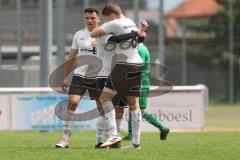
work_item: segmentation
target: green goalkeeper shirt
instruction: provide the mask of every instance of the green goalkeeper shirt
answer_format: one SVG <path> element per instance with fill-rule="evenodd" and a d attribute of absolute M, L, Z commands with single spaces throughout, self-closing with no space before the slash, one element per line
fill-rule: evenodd
<path fill-rule="evenodd" d="M 142 83 L 141 83 L 143 88 L 149 88 L 150 86 L 149 80 L 150 76 L 150 56 L 149 52 L 147 48 L 144 44 L 140 43 L 137 49 L 138 49 L 138 52 L 140 56 L 144 63 L 143 71 L 142 73 L 141 80 L 142 78 Z"/>

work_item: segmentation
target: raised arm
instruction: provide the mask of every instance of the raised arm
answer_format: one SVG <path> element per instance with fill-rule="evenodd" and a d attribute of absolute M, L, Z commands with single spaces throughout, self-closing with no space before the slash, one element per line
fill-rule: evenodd
<path fill-rule="evenodd" d="M 112 42 L 119 43 L 123 41 L 128 40 L 134 38 L 138 37 L 136 38 L 138 38 L 138 42 L 141 43 L 143 42 L 145 37 L 146 37 L 146 33 L 143 33 L 143 31 L 139 31 L 139 32 L 132 30 L 131 33 L 129 33 L 118 35 L 112 35 L 108 40 L 108 42 Z M 142 33 L 139 33 L 140 32 Z"/>
<path fill-rule="evenodd" d="M 144 21 L 141 21 L 141 24 L 139 28 L 138 33 L 139 37 L 144 37 L 145 39 L 147 35 L 147 31 L 149 26 L 146 20 L 142 20 Z"/>

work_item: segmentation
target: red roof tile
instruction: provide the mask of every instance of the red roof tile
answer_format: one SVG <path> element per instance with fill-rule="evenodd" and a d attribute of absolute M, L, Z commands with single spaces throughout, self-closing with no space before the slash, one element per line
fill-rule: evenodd
<path fill-rule="evenodd" d="M 219 11 L 220 7 L 216 0 L 186 0 L 185 2 L 178 6 L 174 9 L 166 14 L 167 17 L 193 17 L 210 16 L 215 14 Z"/>

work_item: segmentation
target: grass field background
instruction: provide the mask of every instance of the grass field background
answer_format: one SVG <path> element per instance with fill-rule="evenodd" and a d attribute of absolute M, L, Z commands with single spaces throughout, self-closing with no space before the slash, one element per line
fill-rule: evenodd
<path fill-rule="evenodd" d="M 210 105 L 205 115 L 205 130 L 210 131 L 218 131 L 216 130 L 223 131 L 236 131 L 236 130 L 240 131 L 240 104 L 238 105 L 231 106 L 220 104 L 222 105 L 212 105 L 214 104 Z"/>
<path fill-rule="evenodd" d="M 221 106 L 213 107 L 211 105 L 206 113 L 206 129 L 202 132 L 177 132 L 171 133 L 167 141 L 159 141 L 159 133 L 156 132 L 152 133 L 142 133 L 141 144 L 141 150 L 106 149 L 102 150 L 98 150 L 94 149 L 95 139 L 95 131 L 73 131 L 73 134 L 71 138 L 71 148 L 65 150 L 59 149 L 55 149 L 54 145 L 62 135 L 62 132 L 47 132 L 43 133 L 30 131 L 8 132 L 9 131 L 0 132 L 0 160 L 7 160 L 9 159 L 14 160 L 18 159 L 27 160 L 25 159 L 34 160 L 48 160 L 52 159 L 57 160 L 80 159 L 95 160 L 95 159 L 134 160 L 142 159 L 147 160 L 179 160 L 240 160 L 240 106 L 228 107 L 230 106 Z M 131 143 L 128 141 L 123 143 L 123 145 L 127 145 Z"/>

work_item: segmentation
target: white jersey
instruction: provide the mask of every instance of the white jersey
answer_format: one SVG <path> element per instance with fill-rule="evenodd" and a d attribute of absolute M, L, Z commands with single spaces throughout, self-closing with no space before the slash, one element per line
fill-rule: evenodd
<path fill-rule="evenodd" d="M 105 36 L 98 37 L 97 40 L 97 57 L 102 60 L 103 63 L 101 71 L 98 73 L 97 78 L 106 78 L 110 75 L 112 66 L 113 51 L 107 51 L 105 48 L 108 43 L 108 40 L 111 35 L 103 35 Z"/>
<path fill-rule="evenodd" d="M 79 50 L 78 51 L 78 56 L 85 55 L 97 56 L 93 54 L 93 46 L 91 44 L 92 40 L 91 42 L 90 32 L 86 29 L 88 28 L 85 28 L 75 33 L 74 38 L 73 36 L 72 47 L 70 48 L 75 49 Z M 74 74 L 76 77 L 76 75 L 81 77 L 85 77 L 86 79 L 86 74 L 87 68 L 88 70 L 88 65 L 84 65 L 79 67 L 74 70 Z M 88 78 L 96 78 L 94 77 L 87 77 Z M 80 60 L 81 62 L 81 58 L 80 56 Z"/>
<path fill-rule="evenodd" d="M 119 43 L 120 44 L 116 45 L 115 51 L 117 55 L 117 63 L 127 63 L 142 64 L 143 62 L 141 58 L 138 53 L 136 46 L 134 47 L 132 47 L 131 42 L 131 40 L 130 40 Z M 110 34 L 119 35 L 123 34 L 130 33 L 132 30 L 137 31 L 137 27 L 136 25 L 131 19 L 127 18 L 119 18 L 121 19 L 116 19 L 114 20 L 103 24 L 101 27 L 105 33 Z"/>

